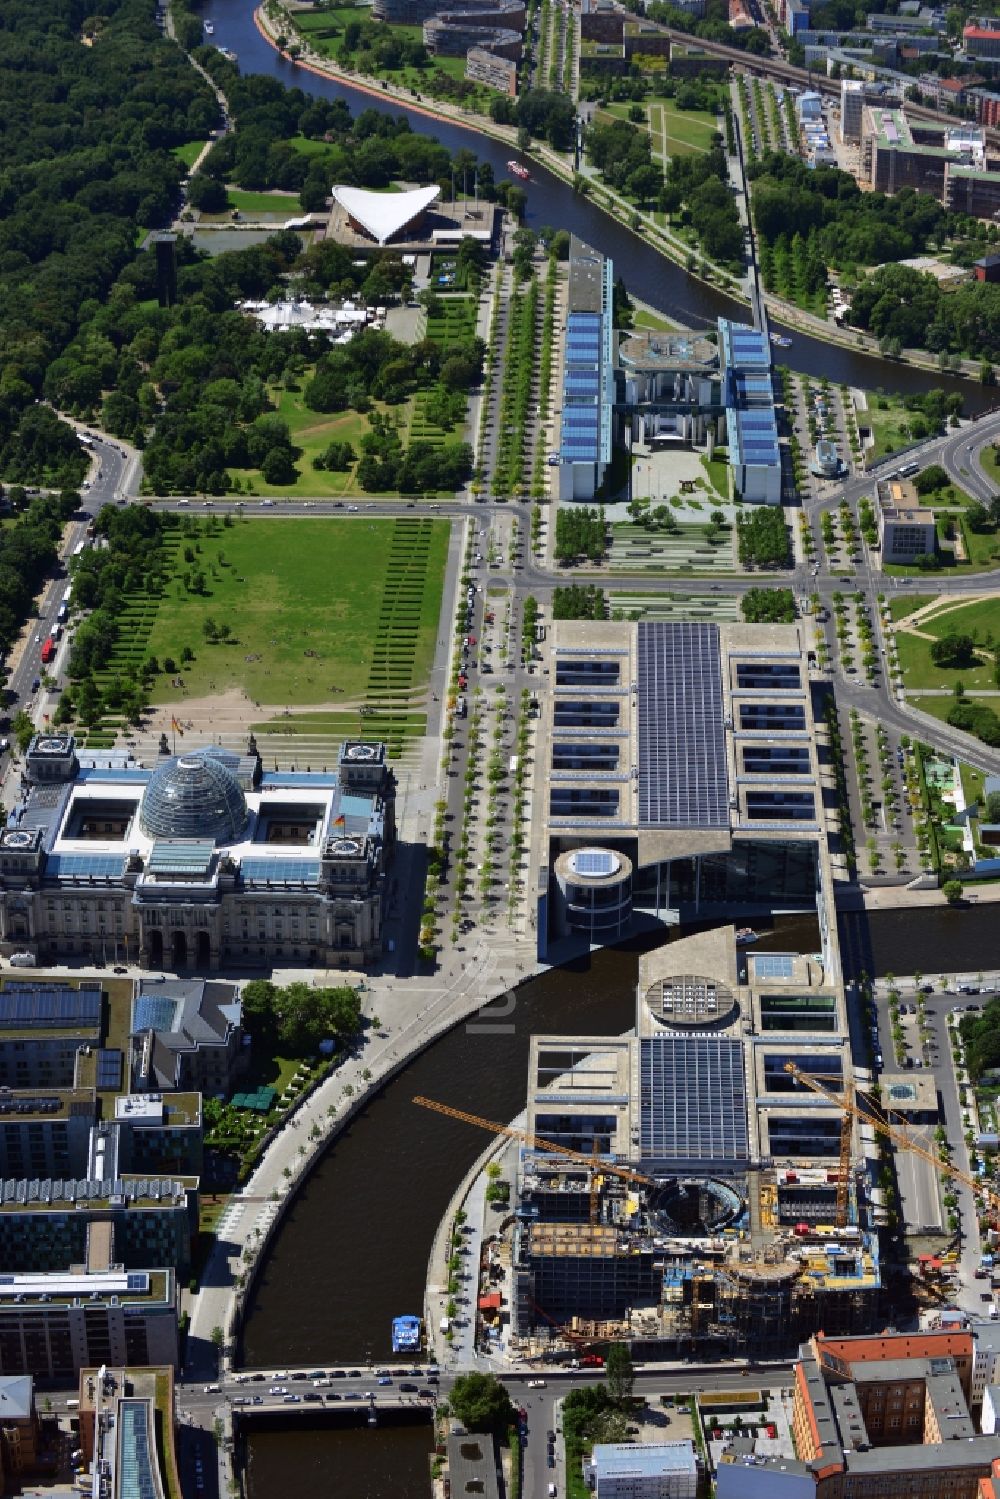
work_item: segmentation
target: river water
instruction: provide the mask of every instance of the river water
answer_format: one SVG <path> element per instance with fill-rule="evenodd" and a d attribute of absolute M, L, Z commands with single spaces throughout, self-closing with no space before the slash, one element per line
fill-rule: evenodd
<path fill-rule="evenodd" d="M 630 292 L 691 328 L 713 325 L 719 316 L 746 317 L 746 309 L 696 280 L 553 175 L 535 163 L 527 190 L 526 223 L 535 230 L 546 224 L 569 230 L 614 260 L 616 273 L 623 278 Z M 451 150 L 468 149 L 492 166 L 496 179 L 510 175 L 505 165 L 510 147 L 468 128 L 430 118 L 393 101 L 385 101 L 354 88 L 318 76 L 279 56 L 262 38 L 254 24 L 252 0 L 207 0 L 202 13 L 214 26 L 214 42 L 236 51 L 242 71 L 265 73 L 320 97 L 345 99 L 355 113 L 368 107 L 409 119 L 412 129 L 435 137 Z M 893 364 L 788 330 L 793 336 L 792 348 L 780 350 L 781 361 L 804 373 L 864 388 L 909 393 L 937 386 L 961 391 L 969 414 L 993 404 L 994 395 L 976 384 Z"/>

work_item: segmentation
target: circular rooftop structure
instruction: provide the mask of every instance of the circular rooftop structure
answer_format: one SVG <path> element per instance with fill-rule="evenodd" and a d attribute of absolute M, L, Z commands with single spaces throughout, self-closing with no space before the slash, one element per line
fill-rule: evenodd
<path fill-rule="evenodd" d="M 673 975 L 655 981 L 645 992 L 645 1002 L 654 1018 L 662 1024 L 676 1030 L 713 1028 L 729 1024 L 735 1016 L 736 1000 L 728 986 L 716 980 L 696 975 Z"/>
<path fill-rule="evenodd" d="M 233 768 L 209 749 L 167 760 L 156 769 L 146 787 L 140 808 L 140 826 L 152 838 L 196 838 L 217 843 L 238 841 L 246 827 L 248 814 L 245 796 Z"/>

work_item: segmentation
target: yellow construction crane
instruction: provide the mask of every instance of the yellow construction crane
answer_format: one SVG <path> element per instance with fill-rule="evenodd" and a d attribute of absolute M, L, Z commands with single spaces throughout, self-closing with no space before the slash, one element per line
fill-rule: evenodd
<path fill-rule="evenodd" d="M 940 1174 L 963 1184 L 978 1197 L 984 1198 L 991 1208 L 1000 1212 L 1000 1195 L 985 1182 L 947 1161 L 942 1160 L 936 1152 L 914 1138 L 907 1127 L 891 1123 L 874 1112 L 870 1112 L 855 1101 L 853 1085 L 842 1095 L 828 1088 L 815 1077 L 803 1071 L 792 1062 L 787 1062 L 785 1068 L 796 1080 L 824 1098 L 833 1106 L 844 1111 L 850 1117 L 855 1117 L 889 1139 L 898 1147 L 910 1151 L 926 1161 Z M 846 1185 L 847 1176 L 843 1168 L 843 1133 L 841 1144 L 842 1159 L 841 1175 Z M 838 1207 L 841 1200 L 838 1186 Z"/>
<path fill-rule="evenodd" d="M 655 1185 L 653 1179 L 628 1168 L 606 1162 L 596 1153 L 588 1155 L 551 1141 L 546 1140 L 514 1127 L 501 1124 L 471 1113 L 460 1110 L 420 1095 L 413 1097 L 414 1103 L 449 1117 L 526 1144 L 533 1149 L 565 1157 L 588 1168 L 590 1192 L 590 1222 L 596 1223 L 600 1175 L 613 1175 L 639 1185 Z"/>

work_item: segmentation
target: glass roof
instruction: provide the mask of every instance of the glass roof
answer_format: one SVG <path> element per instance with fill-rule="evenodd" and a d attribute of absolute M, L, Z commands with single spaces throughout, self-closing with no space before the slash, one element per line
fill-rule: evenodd
<path fill-rule="evenodd" d="M 243 791 L 233 770 L 213 754 L 200 749 L 190 754 L 168 760 L 156 769 L 143 794 L 140 815 L 142 829 L 152 838 L 185 838 L 211 840 L 215 843 L 239 841 L 247 825 L 247 806 Z"/>

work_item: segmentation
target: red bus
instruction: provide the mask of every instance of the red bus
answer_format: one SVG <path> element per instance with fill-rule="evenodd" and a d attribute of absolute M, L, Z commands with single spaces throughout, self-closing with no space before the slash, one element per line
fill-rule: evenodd
<path fill-rule="evenodd" d="M 52 660 L 56 651 L 56 644 L 50 635 L 42 646 L 41 655 L 41 660 L 43 664 L 48 665 Z"/>

